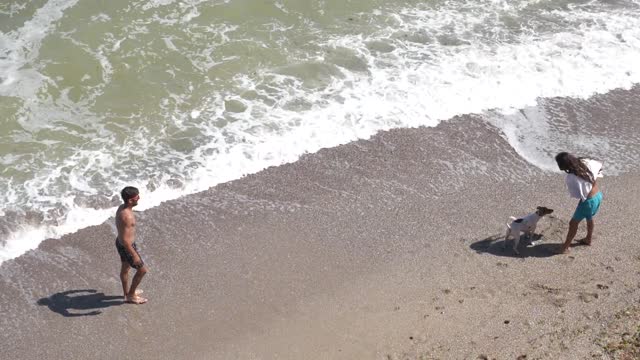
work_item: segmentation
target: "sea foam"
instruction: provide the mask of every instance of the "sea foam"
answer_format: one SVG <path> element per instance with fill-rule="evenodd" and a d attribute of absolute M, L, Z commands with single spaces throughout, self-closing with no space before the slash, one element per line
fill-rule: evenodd
<path fill-rule="evenodd" d="M 119 188 L 134 183 L 144 193 L 141 210 L 272 166 L 295 161 L 302 155 L 371 136 L 379 131 L 404 127 L 434 126 L 459 114 L 480 114 L 500 128 L 512 145 L 524 158 L 546 170 L 553 170 L 544 149 L 555 146 L 550 143 L 533 145 L 525 136 L 532 133 L 544 142 L 550 120 L 537 106 L 541 98 L 558 97 L 585 98 L 617 88 L 628 88 L 640 82 L 640 19 L 637 8 L 617 9 L 589 5 L 537 10 L 540 16 L 530 20 L 525 12 L 540 2 L 481 1 L 464 5 L 448 2 L 433 8 L 384 9 L 353 17 L 368 26 L 366 32 L 346 26 L 343 32 L 326 32 L 305 21 L 309 33 L 318 35 L 304 51 L 292 48 L 288 63 L 233 74 L 230 86 L 190 100 L 197 90 L 194 84 L 157 101 L 167 125 L 160 132 L 184 133 L 179 144 L 167 144 L 149 128 L 157 125 L 153 120 L 113 148 L 117 138 L 101 124 L 93 125 L 99 137 L 86 143 L 93 147 L 76 149 L 60 163 L 44 163 L 33 178 L 23 184 L 4 182 L 8 188 L 2 202 L 11 205 L 5 211 L 19 211 L 22 205 L 45 213 L 43 225 L 20 225 L 3 240 L 0 261 L 10 259 L 36 247 L 44 238 L 54 238 L 104 221 L 116 211 L 112 204 Z M 206 84 L 216 82 L 205 75 L 217 67 L 239 61 L 240 57 L 232 54 L 217 55 L 215 49 L 234 43 L 251 43 L 256 50 L 269 46 L 252 38 L 235 38 L 243 31 L 236 25 L 218 24 L 205 27 L 194 24 L 201 2 L 192 2 L 176 10 L 178 15 L 161 17 L 151 12 L 177 5 L 172 1 L 153 1 L 141 9 L 148 17 L 162 26 L 178 24 L 197 39 L 215 39 L 204 48 L 186 52 L 175 37 L 160 37 L 158 54 L 182 51 Z M 43 75 L 25 65 L 37 62 L 39 44 L 74 1 L 50 1 L 22 28 L 2 39 L 9 44 L 9 61 L 0 67 L 6 85 L 0 85 L 0 95 L 32 100 Z M 83 119 L 105 116 L 90 111 L 92 104 L 118 72 L 109 57 L 112 52 L 120 52 L 124 39 L 112 36 L 96 50 L 78 43 L 101 64 L 103 77 L 88 101 L 75 104 Z M 292 25 L 271 22 L 264 25 L 276 39 L 273 44 L 286 46 Z M 68 97 L 62 110 L 60 102 L 29 106 L 24 109 L 56 109 L 62 113 L 74 104 Z M 508 15 L 523 22 L 516 27 L 498 21 Z M 79 195 L 101 199 L 99 207 L 84 203 Z M 150 34 L 147 25 L 135 24 L 136 32 Z M 594 146 L 606 148 L 608 139 L 595 139 Z M 166 73 L 179 77 L 180 69 L 166 68 Z M 141 159 L 126 166 L 128 158 Z M 13 164 L 9 156 L 2 163 Z"/>

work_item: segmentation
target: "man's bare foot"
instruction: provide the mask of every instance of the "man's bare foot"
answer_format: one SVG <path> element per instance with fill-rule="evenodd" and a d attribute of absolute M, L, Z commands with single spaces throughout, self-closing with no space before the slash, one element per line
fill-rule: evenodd
<path fill-rule="evenodd" d="M 135 304 L 145 304 L 148 300 L 145 298 L 136 295 L 132 297 L 127 297 L 125 300 L 126 303 Z"/>
<path fill-rule="evenodd" d="M 141 295 L 144 291 L 141 289 L 137 289 L 136 288 L 135 293 L 136 296 Z M 126 303 L 127 297 L 126 293 L 123 297 Z"/>

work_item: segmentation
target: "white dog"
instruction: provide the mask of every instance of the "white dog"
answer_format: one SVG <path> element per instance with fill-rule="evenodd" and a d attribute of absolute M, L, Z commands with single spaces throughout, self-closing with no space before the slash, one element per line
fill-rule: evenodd
<path fill-rule="evenodd" d="M 506 243 L 509 237 L 514 237 L 514 242 L 513 249 L 516 254 L 519 254 L 518 247 L 520 239 L 520 233 L 524 233 L 530 240 L 536 228 L 538 221 L 544 216 L 552 213 L 554 211 L 548 208 L 539 206 L 536 211 L 522 218 L 518 218 L 510 217 L 511 223 L 507 224 L 507 228 L 505 237 L 504 246 L 506 249 Z"/>

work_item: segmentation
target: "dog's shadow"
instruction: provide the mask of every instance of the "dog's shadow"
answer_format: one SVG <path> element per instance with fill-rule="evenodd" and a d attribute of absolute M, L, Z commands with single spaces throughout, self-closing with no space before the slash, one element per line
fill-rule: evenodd
<path fill-rule="evenodd" d="M 525 239 L 522 235 L 518 248 L 520 254 L 516 254 L 513 249 L 513 239 L 508 240 L 505 244 L 504 234 L 499 234 L 493 235 L 481 240 L 473 242 L 469 247 L 479 253 L 488 253 L 496 256 L 520 258 L 532 257 L 539 258 L 551 257 L 560 253 L 564 239 L 564 234 L 567 224 L 562 220 L 552 215 L 545 217 L 546 220 L 538 226 L 537 234 L 534 234 L 530 240 Z M 534 246 L 528 245 L 532 242 L 536 244 Z"/>
<path fill-rule="evenodd" d="M 513 249 L 513 239 L 506 241 L 506 247 L 505 244 L 504 235 L 493 235 L 484 239 L 474 242 L 469 247 L 478 253 L 488 253 L 496 256 L 522 258 L 531 257 L 543 258 L 558 255 L 562 247 L 562 243 L 542 243 L 541 240 L 544 236 L 537 234 L 532 237 L 531 241 L 536 242 L 534 246 L 529 245 L 529 241 L 522 239 L 519 245 L 518 250 L 521 254 L 516 254 Z"/>

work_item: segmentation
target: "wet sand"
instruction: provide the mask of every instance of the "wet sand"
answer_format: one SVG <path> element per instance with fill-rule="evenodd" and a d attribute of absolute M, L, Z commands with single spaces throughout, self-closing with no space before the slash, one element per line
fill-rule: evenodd
<path fill-rule="evenodd" d="M 516 155 L 497 129 L 471 116 L 450 120 L 435 128 L 391 130 L 364 140 L 305 156 L 295 163 L 272 168 L 138 213 L 138 244 L 151 271 L 141 284 L 150 303 L 140 306 L 122 304 L 112 221 L 56 240 L 46 240 L 38 249 L 0 265 L 0 346 L 4 357 L 20 359 L 182 359 L 513 359 L 526 355 L 526 359 L 566 359 L 607 358 L 601 339 L 640 298 L 638 235 L 633 218 L 640 210 L 637 188 L 640 178 L 637 170 L 603 178 L 601 187 L 605 195 L 592 247 L 574 246 L 568 255 L 556 255 L 576 203 L 567 196 L 562 174 L 541 171 Z M 539 223 L 540 245 L 530 248 L 521 245 L 521 257 L 502 247 L 507 217 L 526 215 L 540 204 L 557 210 Z M 587 231 L 582 223 L 578 237 Z"/>

